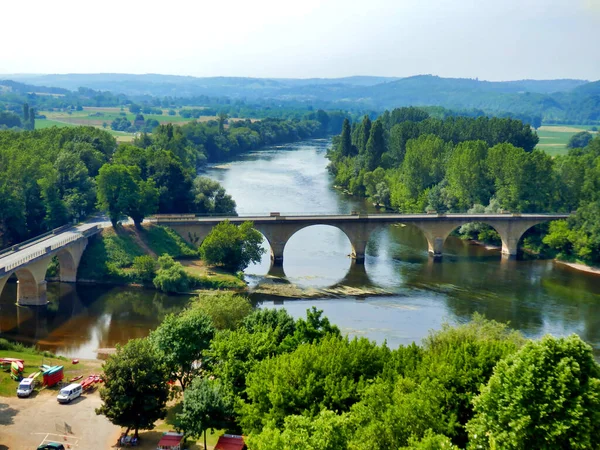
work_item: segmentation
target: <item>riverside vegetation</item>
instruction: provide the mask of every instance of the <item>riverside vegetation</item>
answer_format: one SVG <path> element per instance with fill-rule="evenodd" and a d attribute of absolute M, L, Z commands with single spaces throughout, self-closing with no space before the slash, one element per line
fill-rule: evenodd
<path fill-rule="evenodd" d="M 506 326 L 475 315 L 470 323 L 432 331 L 421 346 L 414 344 L 391 349 L 362 338 L 348 339 L 316 309 L 308 310 L 305 318 L 295 320 L 283 309 L 253 309 L 245 298 L 229 294 L 225 297 L 200 298 L 179 315 L 170 315 L 148 338 L 131 340 L 105 363 L 105 387 L 100 391 L 104 404 L 98 411 L 114 423 L 134 430 L 153 429 L 155 420 L 167 417 L 167 423 L 196 441 L 213 429 L 245 435 L 250 450 L 433 449 L 508 449 L 531 448 L 562 449 L 597 448 L 600 443 L 600 366 L 594 361 L 591 348 L 574 335 L 566 338 L 547 337 L 532 342 Z M 168 379 L 180 381 L 172 389 L 176 404 L 167 408 Z M 145 404 L 141 415 L 138 406 L 150 394 L 154 400 Z"/>
<path fill-rule="evenodd" d="M 504 210 L 515 212 L 576 212 L 570 219 L 536 226 L 525 235 L 524 244 L 533 251 L 568 259 L 577 259 L 588 264 L 598 264 L 600 260 L 600 137 L 590 140 L 587 135 L 582 148 L 571 148 L 567 155 L 554 157 L 535 149 L 538 139 L 531 127 L 513 119 L 449 117 L 444 120 L 432 118 L 422 110 L 414 108 L 402 108 L 385 113 L 374 121 L 367 117 L 351 126 L 348 120 L 344 122 L 341 134 L 334 138 L 334 144 L 328 155 L 331 162 L 329 167 L 336 183 L 356 195 L 368 197 L 375 203 L 404 213 L 435 211 L 440 212 L 499 212 Z M 483 224 L 469 224 L 458 231 L 462 236 L 499 243 L 499 237 L 493 229 Z M 577 145 L 577 138 L 570 146 Z"/>

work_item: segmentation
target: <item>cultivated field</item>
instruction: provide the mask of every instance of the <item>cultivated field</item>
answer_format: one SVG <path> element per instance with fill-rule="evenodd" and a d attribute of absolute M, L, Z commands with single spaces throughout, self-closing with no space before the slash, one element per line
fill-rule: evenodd
<path fill-rule="evenodd" d="M 540 140 L 536 148 L 543 150 L 553 156 L 566 154 L 568 150 L 566 146 L 570 138 L 575 134 L 582 131 L 590 131 L 591 126 L 583 126 L 575 125 L 571 126 L 551 125 L 546 125 L 540 127 L 537 131 Z"/>
<path fill-rule="evenodd" d="M 135 118 L 136 114 L 131 113 L 126 109 L 122 110 L 118 107 L 84 107 L 82 111 L 39 111 L 39 114 L 45 115 L 48 119 L 36 119 L 36 129 L 41 129 L 56 126 L 62 127 L 67 126 L 92 126 L 104 129 L 116 137 L 118 141 L 124 142 L 133 140 L 135 134 L 111 130 L 110 125 L 113 120 L 122 117 L 126 117 L 131 123 Z M 161 124 L 166 124 L 170 123 L 178 125 L 182 125 L 196 120 L 202 122 L 216 119 L 216 116 L 202 116 L 198 119 L 188 118 L 184 118 L 178 115 L 172 116 L 167 115 L 169 109 L 163 109 L 163 115 L 149 114 L 143 114 L 146 120 L 153 119 L 157 120 Z"/>

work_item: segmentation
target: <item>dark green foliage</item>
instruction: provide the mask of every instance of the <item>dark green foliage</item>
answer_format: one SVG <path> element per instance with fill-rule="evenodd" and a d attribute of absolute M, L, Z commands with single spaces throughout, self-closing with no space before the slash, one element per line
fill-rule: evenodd
<path fill-rule="evenodd" d="M 570 138 L 567 144 L 567 148 L 571 149 L 576 148 L 585 148 L 590 142 L 593 138 L 592 134 L 586 131 L 582 131 L 575 134 Z"/>
<path fill-rule="evenodd" d="M 210 264 L 221 266 L 225 269 L 235 273 L 246 268 L 252 262 L 259 262 L 265 250 L 261 247 L 262 241 L 262 235 L 253 228 L 252 222 L 245 222 L 238 226 L 232 224 L 228 221 L 223 221 L 213 228 L 200 247 L 200 254 L 203 260 Z"/>
<path fill-rule="evenodd" d="M 225 190 L 218 182 L 207 177 L 196 177 L 194 180 L 192 193 L 193 197 L 193 212 L 211 215 L 237 215 L 235 210 L 236 204 L 230 195 L 226 194 Z"/>
<path fill-rule="evenodd" d="M 102 406 L 96 410 L 96 414 L 103 415 L 114 424 L 125 428 L 134 430 L 136 437 L 139 429 L 153 429 L 156 420 L 164 418 L 166 414 L 166 405 L 169 389 L 167 382 L 168 374 L 154 347 L 148 339 L 132 339 L 123 347 L 117 346 L 117 353 L 109 357 L 103 367 L 104 386 L 100 389 L 100 396 L 103 402 Z"/>
<path fill-rule="evenodd" d="M 538 342 L 530 342 L 517 353 L 499 362 L 492 376 L 474 402 L 476 415 L 468 425 L 470 439 L 469 448 L 535 449 L 592 449 L 600 447 L 600 368 L 594 359 L 591 347 L 583 342 L 577 335 L 566 338 L 555 338 L 547 336 Z"/>

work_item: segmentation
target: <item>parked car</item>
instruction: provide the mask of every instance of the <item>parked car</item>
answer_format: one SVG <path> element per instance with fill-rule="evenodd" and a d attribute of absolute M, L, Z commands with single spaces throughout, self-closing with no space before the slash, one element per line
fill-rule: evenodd
<path fill-rule="evenodd" d="M 65 450 L 65 448 L 63 444 L 54 442 L 50 442 L 41 445 L 37 447 L 37 450 Z"/>
<path fill-rule="evenodd" d="M 36 381 L 32 378 L 23 378 L 17 388 L 17 396 L 20 397 L 29 397 L 30 395 L 33 391 L 36 385 Z"/>
<path fill-rule="evenodd" d="M 82 385 L 79 383 L 73 383 L 60 390 L 59 394 L 57 395 L 57 399 L 59 403 L 68 403 L 80 396 L 82 392 Z"/>

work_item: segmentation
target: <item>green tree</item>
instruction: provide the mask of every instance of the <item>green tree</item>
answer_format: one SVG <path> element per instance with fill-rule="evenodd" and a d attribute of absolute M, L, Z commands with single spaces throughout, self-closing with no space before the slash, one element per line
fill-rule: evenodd
<path fill-rule="evenodd" d="M 217 117 L 218 121 L 218 126 L 219 134 L 221 134 L 221 135 L 225 133 L 225 124 L 227 120 L 228 116 L 227 116 L 226 112 L 220 111 Z"/>
<path fill-rule="evenodd" d="M 200 255 L 207 263 L 221 266 L 227 270 L 234 272 L 245 269 L 252 262 L 259 262 L 265 250 L 261 247 L 262 241 L 262 236 L 258 231 L 253 228 L 252 222 L 247 221 L 238 226 L 232 224 L 227 220 L 216 225 L 205 239 L 200 247 Z"/>
<path fill-rule="evenodd" d="M 340 153 L 342 157 L 353 156 L 353 152 L 351 138 L 351 129 L 349 119 L 345 118 L 342 126 L 342 130 L 340 140 Z"/>
<path fill-rule="evenodd" d="M 476 415 L 468 425 L 470 438 L 469 448 L 534 449 L 592 449 L 600 447 L 600 366 L 595 362 L 591 347 L 575 335 L 565 338 L 544 337 L 541 341 L 530 341 L 517 353 L 498 363 L 493 375 L 474 402 Z"/>
<path fill-rule="evenodd" d="M 201 371 L 201 363 L 215 333 L 210 317 L 198 308 L 192 308 L 177 315 L 171 314 L 167 315 L 159 327 L 150 334 L 150 339 L 156 347 L 163 362 L 169 371 L 172 378 L 178 380 L 183 391 Z"/>
<path fill-rule="evenodd" d="M 582 131 L 572 135 L 567 144 L 567 148 L 571 149 L 576 148 L 583 148 L 587 146 L 591 142 L 593 138 L 592 134 L 586 131 Z"/>
<path fill-rule="evenodd" d="M 487 150 L 487 144 L 482 141 L 466 141 L 457 145 L 451 153 L 448 162 L 446 174 L 448 181 L 447 191 L 457 199 L 457 206 L 460 210 L 464 211 L 476 204 L 488 204 L 490 197 L 491 184 L 488 177 L 488 172 L 486 164 Z"/>
<path fill-rule="evenodd" d="M 236 204 L 232 197 L 226 193 L 225 189 L 221 186 L 219 182 L 206 177 L 195 177 L 192 190 L 194 208 L 194 212 L 199 213 L 223 215 L 237 215 L 236 210 Z"/>
<path fill-rule="evenodd" d="M 152 256 L 148 255 L 142 255 L 134 258 L 132 268 L 138 279 L 143 282 L 151 282 L 155 276 L 156 273 L 157 263 Z"/>
<path fill-rule="evenodd" d="M 272 422 L 266 425 L 260 433 L 248 435 L 247 442 L 249 450 L 340 450 L 348 448 L 348 443 L 352 428 L 351 418 L 347 414 L 337 415 L 333 411 L 323 410 L 314 418 L 298 415 L 286 416 L 282 430 L 278 429 Z"/>
<path fill-rule="evenodd" d="M 28 103 L 24 103 L 23 106 L 23 123 L 27 128 L 30 122 L 29 116 L 30 110 Z"/>
<path fill-rule="evenodd" d="M 106 361 L 103 366 L 103 373 L 104 385 L 100 390 L 100 397 L 104 404 L 96 410 L 96 414 L 106 416 L 113 424 L 127 428 L 126 433 L 133 429 L 137 438 L 139 429 L 153 429 L 155 421 L 166 417 L 166 404 L 169 390 L 167 382 L 168 378 L 167 372 L 153 345 L 146 339 L 131 339 L 124 347 L 117 346 L 117 352 Z"/>
<path fill-rule="evenodd" d="M 185 270 L 181 263 L 174 261 L 170 255 L 165 254 L 158 258 L 158 263 L 160 267 L 157 271 L 153 283 L 156 288 L 165 292 L 182 293 L 189 292 L 192 282 L 191 278 Z"/>
<path fill-rule="evenodd" d="M 178 414 L 179 426 L 184 430 L 186 435 L 199 439 L 203 434 L 204 438 L 204 449 L 207 449 L 206 432 L 209 428 L 210 430 L 225 428 L 229 425 L 233 411 L 230 394 L 221 385 L 218 381 L 204 378 L 196 378 L 184 395 L 183 408 L 182 413 Z"/>
<path fill-rule="evenodd" d="M 253 308 L 248 298 L 234 293 L 222 293 L 220 292 L 213 295 L 207 294 L 201 294 L 194 306 L 202 311 L 211 318 L 213 325 L 220 330 L 226 329 L 233 330 L 237 328 L 244 319 L 252 312 Z"/>
<path fill-rule="evenodd" d="M 366 162 L 365 167 L 368 171 L 372 171 L 376 169 L 380 163 L 381 157 L 385 150 L 385 138 L 383 124 L 381 120 L 376 120 L 371 128 L 369 138 L 367 142 L 365 151 L 366 155 Z"/>

